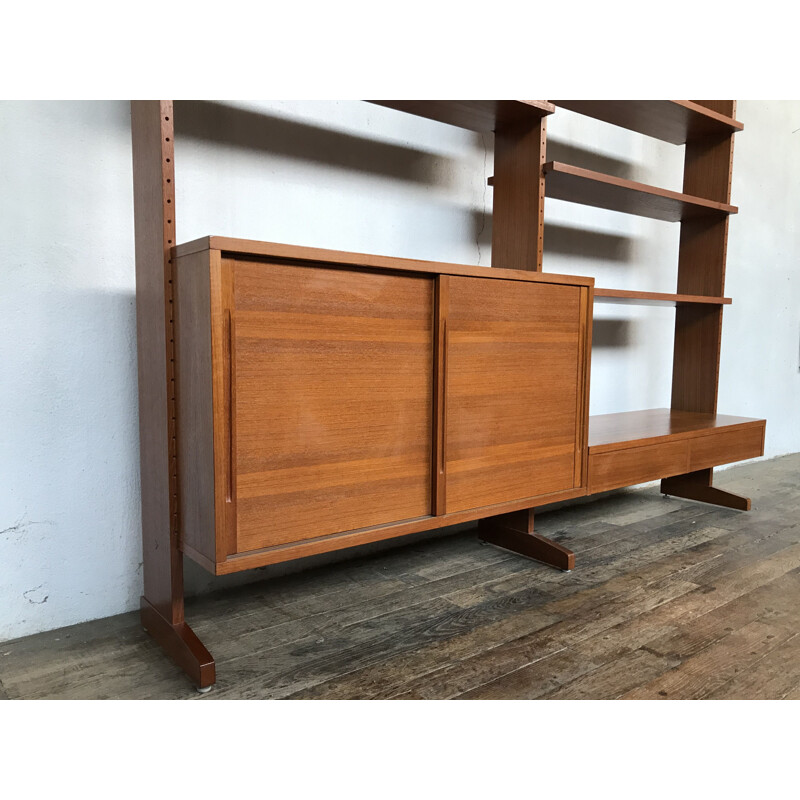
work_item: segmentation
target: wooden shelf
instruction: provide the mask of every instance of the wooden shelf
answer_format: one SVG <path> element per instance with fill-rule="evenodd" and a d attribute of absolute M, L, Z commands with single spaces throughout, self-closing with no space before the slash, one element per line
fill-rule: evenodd
<path fill-rule="evenodd" d="M 500 127 L 512 125 L 528 120 L 537 120 L 555 111 L 555 106 L 546 101 L 534 100 L 372 100 L 368 102 L 470 130 L 484 133 L 491 132 Z"/>
<path fill-rule="evenodd" d="M 739 428 L 760 427 L 764 425 L 764 420 L 724 415 L 672 410 L 662 408 L 593 416 L 589 418 L 589 452 L 595 454 L 662 443 L 665 440 L 679 440 L 720 433 L 727 428 Z"/>
<path fill-rule="evenodd" d="M 674 144 L 683 144 L 690 140 L 710 135 L 727 135 L 743 129 L 743 124 L 692 101 L 675 100 L 557 100 L 552 102 L 556 106 Z"/>
<path fill-rule="evenodd" d="M 595 288 L 594 293 L 595 302 L 612 303 L 626 303 L 642 305 L 650 305 L 669 306 L 698 304 L 715 305 L 731 304 L 731 298 L 666 293 L 635 291 Z"/>
<path fill-rule="evenodd" d="M 545 187 L 546 197 L 672 222 L 703 216 L 718 216 L 738 212 L 735 206 L 646 185 L 558 162 L 548 162 L 542 167 L 546 178 Z"/>

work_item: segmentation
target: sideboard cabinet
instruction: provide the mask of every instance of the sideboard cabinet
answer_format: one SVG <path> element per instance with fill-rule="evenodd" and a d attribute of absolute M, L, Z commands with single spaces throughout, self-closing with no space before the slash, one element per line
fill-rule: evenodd
<path fill-rule="evenodd" d="M 217 575 L 440 526 L 508 513 L 585 493 L 587 462 L 587 393 L 592 279 L 415 261 L 210 237 L 174 249 L 174 283 L 179 527 L 182 550 Z"/>

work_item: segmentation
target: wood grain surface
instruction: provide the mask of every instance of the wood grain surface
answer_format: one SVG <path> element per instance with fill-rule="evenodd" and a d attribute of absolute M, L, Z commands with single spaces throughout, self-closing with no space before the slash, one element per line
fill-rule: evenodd
<path fill-rule="evenodd" d="M 692 101 L 682 100 L 554 100 L 555 105 L 572 111 L 674 144 L 683 144 L 690 140 L 716 133 L 730 133 L 743 129 L 743 124 L 733 119 L 731 114 L 725 115 Z"/>
<path fill-rule="evenodd" d="M 424 276 L 409 276 L 319 268 L 228 261 L 224 264 L 233 271 L 232 356 L 236 394 L 233 401 L 235 498 L 237 507 L 237 552 L 431 514 L 432 369 L 433 361 L 433 280 Z"/>
<path fill-rule="evenodd" d="M 175 425 L 172 258 L 170 251 L 175 242 L 174 124 L 172 101 L 131 101 L 131 116 L 135 230 L 136 298 L 140 461 L 144 594 L 152 606 L 171 624 L 183 623 L 183 568 L 178 539 L 177 475 Z"/>
<path fill-rule="evenodd" d="M 494 174 L 492 200 L 492 267 L 540 272 L 542 268 L 545 189 L 545 181 L 542 169 L 546 156 L 546 118 L 530 120 L 527 124 L 505 125 L 496 129 L 494 146 Z"/>
<path fill-rule="evenodd" d="M 209 252 L 191 254 L 176 261 L 174 271 L 175 309 L 175 376 L 177 415 L 176 427 L 178 462 L 178 502 L 181 546 L 213 563 L 216 559 L 216 536 L 215 509 L 219 507 L 219 498 L 215 498 L 215 437 L 219 437 L 220 429 L 215 427 L 212 385 L 212 338 L 213 332 Z"/>
<path fill-rule="evenodd" d="M 545 101 L 529 100 L 371 100 L 372 103 L 477 132 L 488 133 L 500 127 L 522 123 L 536 122 L 542 116 L 553 113 L 555 109 L 553 105 Z"/>
<path fill-rule="evenodd" d="M 737 213 L 738 209 L 726 202 L 709 199 L 704 195 L 695 196 L 655 187 L 558 162 L 548 162 L 544 166 L 546 197 L 672 222 L 700 217 L 725 217 L 729 214 Z M 697 290 L 694 294 L 704 294 Z"/>
<path fill-rule="evenodd" d="M 576 436 L 580 435 L 583 418 L 579 384 L 586 365 L 580 363 L 581 290 L 567 286 L 543 286 L 451 277 L 447 320 L 445 456 L 447 481 L 446 511 L 453 512 L 566 489 L 574 486 Z"/>
<path fill-rule="evenodd" d="M 639 291 L 607 289 L 595 287 L 594 292 L 595 302 L 612 303 L 626 303 L 644 305 L 675 306 L 689 304 L 724 305 L 732 303 L 731 298 L 708 296 Z"/>
<path fill-rule="evenodd" d="M 459 264 L 393 257 L 374 254 L 357 253 L 268 242 L 213 236 L 208 236 L 181 245 L 173 249 L 173 255 L 179 257 L 204 250 L 213 249 L 222 251 L 224 257 L 263 257 L 271 263 L 287 261 L 312 263 L 317 262 L 366 270 L 412 272 L 433 275 L 451 275 L 489 278 L 516 281 L 591 286 L 595 284 L 592 277 L 544 273 L 520 269 L 503 269 L 496 265 L 491 268 Z"/>
<path fill-rule="evenodd" d="M 765 420 L 727 415 L 680 411 L 662 408 L 591 416 L 589 426 L 589 448 L 595 453 L 655 443 L 663 437 L 674 439 L 692 438 L 717 433 L 720 429 L 733 426 L 744 428 L 763 428 Z"/>
<path fill-rule="evenodd" d="M 764 420 L 658 409 L 590 417 L 589 448 L 589 492 L 597 492 L 693 472 L 706 468 L 763 455 Z M 705 499 L 712 502 L 712 493 L 706 492 Z"/>

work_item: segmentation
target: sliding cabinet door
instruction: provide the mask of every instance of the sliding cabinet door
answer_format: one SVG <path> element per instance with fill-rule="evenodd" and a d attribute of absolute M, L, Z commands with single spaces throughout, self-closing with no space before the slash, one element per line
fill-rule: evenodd
<path fill-rule="evenodd" d="M 432 367 L 433 278 L 332 268 L 224 260 L 223 273 L 230 311 L 230 494 L 235 501 L 235 536 L 229 538 L 231 552 L 243 552 L 431 514 Z"/>
<path fill-rule="evenodd" d="M 581 484 L 586 332 L 588 291 L 580 286 L 452 277 L 443 279 L 442 314 L 445 320 L 444 420 L 445 511 L 449 513 L 568 490 Z"/>

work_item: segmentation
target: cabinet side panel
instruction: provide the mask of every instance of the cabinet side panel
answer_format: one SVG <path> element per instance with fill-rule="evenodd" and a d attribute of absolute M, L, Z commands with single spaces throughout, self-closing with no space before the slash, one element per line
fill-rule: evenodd
<path fill-rule="evenodd" d="M 209 271 L 209 250 L 177 259 L 174 270 L 175 320 L 175 361 L 177 420 L 178 502 L 181 542 L 190 556 L 193 550 L 211 561 L 215 561 L 214 468 L 211 337 L 211 305 Z"/>
<path fill-rule="evenodd" d="M 433 280 L 429 277 L 355 271 L 317 266 L 301 266 L 239 261 L 234 264 L 232 321 L 234 480 L 238 553 L 432 514 Z"/>

